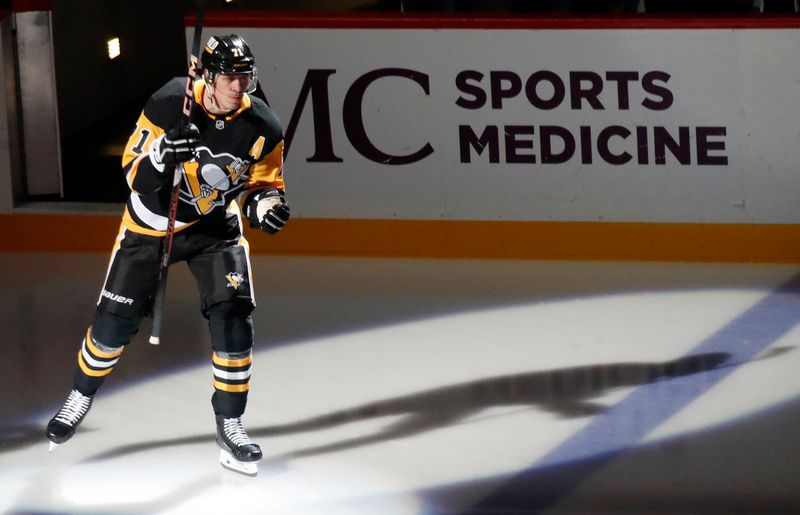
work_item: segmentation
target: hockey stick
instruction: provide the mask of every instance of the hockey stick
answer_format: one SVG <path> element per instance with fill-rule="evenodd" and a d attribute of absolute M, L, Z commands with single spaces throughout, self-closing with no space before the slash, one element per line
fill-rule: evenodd
<path fill-rule="evenodd" d="M 174 236 L 174 229 L 179 201 L 180 185 L 183 166 L 181 165 L 174 168 L 170 197 L 167 226 L 161 249 L 158 287 L 154 301 L 152 330 L 149 342 L 155 345 L 159 345 L 163 318 L 164 304 L 169 264 Z M 191 110 L 194 102 L 194 83 L 197 77 L 197 65 L 199 57 L 204 16 L 205 0 L 196 0 L 196 17 L 194 29 L 192 49 L 188 67 L 187 79 L 182 111 L 183 115 L 182 123 L 188 125 L 190 121 Z"/>

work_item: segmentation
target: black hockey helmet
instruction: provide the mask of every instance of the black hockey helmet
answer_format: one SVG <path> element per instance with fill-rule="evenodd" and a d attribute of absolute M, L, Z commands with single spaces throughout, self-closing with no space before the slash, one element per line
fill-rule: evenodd
<path fill-rule="evenodd" d="M 255 59 L 247 43 L 238 35 L 233 34 L 226 36 L 211 36 L 205 46 L 200 59 L 202 68 L 210 73 L 210 80 L 212 84 L 218 74 L 249 74 L 251 79 L 247 91 L 251 92 L 255 90 L 257 78 L 257 69 L 255 65 Z"/>

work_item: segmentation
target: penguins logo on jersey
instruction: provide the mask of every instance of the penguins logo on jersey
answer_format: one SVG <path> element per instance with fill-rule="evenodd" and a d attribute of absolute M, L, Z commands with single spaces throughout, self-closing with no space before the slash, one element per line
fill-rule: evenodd
<path fill-rule="evenodd" d="M 199 214 L 204 215 L 218 206 L 224 206 L 228 204 L 237 190 L 243 186 L 247 177 L 247 172 L 250 162 L 226 153 L 216 155 L 211 153 L 207 147 L 198 147 L 195 159 L 184 164 L 184 181 L 186 188 L 181 190 L 182 200 L 193 205 Z"/>
<path fill-rule="evenodd" d="M 239 285 L 243 282 L 244 278 L 243 274 L 236 272 L 231 272 L 225 276 L 229 283 L 226 287 L 233 287 L 234 289 L 238 289 Z"/>

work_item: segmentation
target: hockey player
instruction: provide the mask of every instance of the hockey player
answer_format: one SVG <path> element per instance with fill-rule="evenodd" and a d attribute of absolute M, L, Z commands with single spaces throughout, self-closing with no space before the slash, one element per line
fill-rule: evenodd
<path fill-rule="evenodd" d="M 283 170 L 283 137 L 279 121 L 265 102 L 249 94 L 256 89 L 257 73 L 254 57 L 245 41 L 236 35 L 210 37 L 201 55 L 202 77 L 195 82 L 190 125 L 183 122 L 181 108 L 186 86 L 185 78 L 175 78 L 152 95 L 145 106 L 128 141 L 121 163 L 131 191 L 93 320 L 79 350 L 73 388 L 63 406 L 50 421 L 46 431 L 52 447 L 70 439 L 90 408 L 95 395 L 148 314 L 158 282 L 160 245 L 166 232 L 170 190 L 175 166 L 180 167 L 180 196 L 170 263 L 186 261 L 201 290 L 202 314 L 208 320 L 212 349 L 213 391 L 212 400 L 221 464 L 242 473 L 255 474 L 263 452 L 246 434 L 241 419 L 246 407 L 252 359 L 253 331 L 251 313 L 255 305 L 252 286 L 248 244 L 242 234 L 241 215 L 242 211 L 251 225 L 272 235 L 281 230 L 289 219 L 289 208 L 285 200 Z"/>

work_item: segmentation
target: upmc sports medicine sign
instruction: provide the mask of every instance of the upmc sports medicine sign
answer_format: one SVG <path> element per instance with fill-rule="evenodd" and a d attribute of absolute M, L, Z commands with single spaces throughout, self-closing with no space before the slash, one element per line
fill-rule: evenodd
<path fill-rule="evenodd" d="M 581 164 L 593 164 L 596 149 L 598 158 L 609 164 L 621 165 L 633 161 L 634 155 L 626 149 L 615 153 L 612 138 L 628 139 L 635 133 L 632 143 L 638 165 L 650 164 L 652 154 L 656 164 L 666 165 L 668 153 L 681 165 L 692 164 L 694 154 L 696 164 L 704 165 L 727 165 L 726 155 L 711 155 L 711 151 L 725 151 L 725 140 L 711 138 L 727 136 L 727 127 L 677 127 L 677 135 L 672 135 L 667 127 L 631 127 L 615 125 L 601 129 L 595 139 L 591 125 L 578 126 L 579 135 L 567 127 L 552 125 L 504 125 L 485 125 L 478 131 L 469 125 L 458 125 L 458 136 L 460 163 L 471 163 L 474 155 L 486 153 L 489 163 L 501 163 L 501 152 L 505 163 L 524 164 L 537 164 L 536 143 L 541 151 L 540 163 L 559 164 L 570 161 L 578 152 Z M 366 89 L 380 78 L 406 78 L 418 84 L 426 94 L 430 94 L 430 76 L 415 70 L 387 68 L 371 71 L 357 78 L 346 92 L 343 104 L 342 126 L 349 142 L 362 156 L 376 163 L 391 165 L 411 164 L 429 157 L 435 151 L 429 143 L 408 155 L 393 155 L 379 149 L 371 140 L 364 123 L 363 106 Z M 329 79 L 337 70 L 308 70 L 286 132 L 287 147 L 291 145 L 297 124 L 308 104 L 314 128 L 314 153 L 306 160 L 310 162 L 342 162 L 333 149 Z M 521 77 L 512 71 L 489 71 L 487 89 L 481 84 L 488 75 L 476 70 L 466 70 L 456 75 L 455 84 L 461 94 L 454 103 L 464 109 L 481 109 L 490 104 L 491 109 L 502 110 L 505 101 L 521 94 L 523 83 Z M 639 81 L 639 73 L 634 71 L 608 71 L 604 77 L 595 72 L 569 72 L 569 109 L 580 110 L 587 104 L 591 110 L 605 110 L 601 94 L 605 87 L 604 81 L 615 82 L 617 110 L 630 110 L 630 83 Z M 542 70 L 532 73 L 524 83 L 525 96 L 534 108 L 545 111 L 554 110 L 567 100 L 566 82 L 553 71 Z M 642 89 L 658 99 L 647 97 L 640 103 L 643 107 L 656 111 L 667 110 L 675 100 L 666 85 L 671 76 L 664 72 L 651 71 L 642 76 Z M 689 130 L 694 128 L 694 144 Z M 648 149 L 652 137 L 653 152 Z"/>
<path fill-rule="evenodd" d="M 210 28 L 214 32 L 243 34 L 257 56 L 260 83 L 285 126 L 288 151 L 286 164 L 293 211 L 306 218 L 424 219 L 437 220 L 706 222 L 793 223 L 800 221 L 800 52 L 800 32 L 795 29 L 693 29 L 505 30 L 413 28 L 236 28 Z"/>

